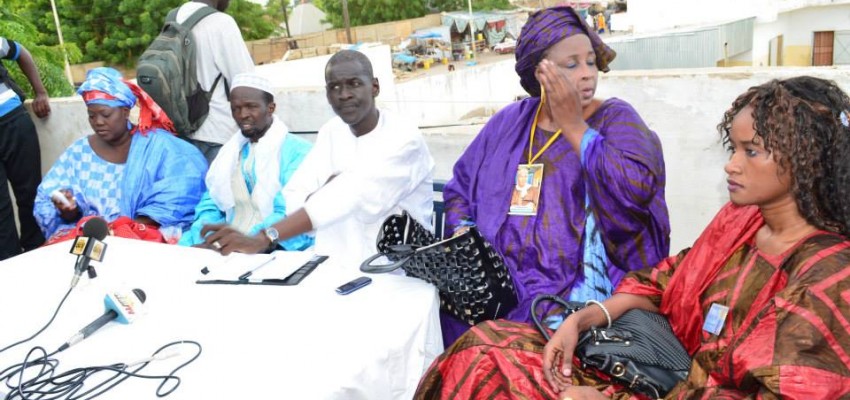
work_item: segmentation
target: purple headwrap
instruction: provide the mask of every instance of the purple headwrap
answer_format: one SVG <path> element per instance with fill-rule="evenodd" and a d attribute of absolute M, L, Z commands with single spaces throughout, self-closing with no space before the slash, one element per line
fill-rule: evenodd
<path fill-rule="evenodd" d="M 540 85 L 534 74 L 536 68 L 546 50 L 563 39 L 578 34 L 583 34 L 589 37 L 596 56 L 596 64 L 598 69 L 603 72 L 609 72 L 608 64 L 615 58 L 616 54 L 613 50 L 603 43 L 602 39 L 591 29 L 590 30 L 572 7 L 561 6 L 540 10 L 530 15 L 519 36 L 516 48 L 516 62 L 515 69 L 520 78 L 521 85 L 530 95 L 536 97 L 540 95 Z"/>

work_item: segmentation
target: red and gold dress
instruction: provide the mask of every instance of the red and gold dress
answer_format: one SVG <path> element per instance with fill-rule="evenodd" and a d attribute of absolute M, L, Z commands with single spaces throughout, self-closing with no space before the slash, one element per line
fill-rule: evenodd
<path fill-rule="evenodd" d="M 804 238 L 782 254 L 765 254 L 755 246 L 754 236 L 763 223 L 757 208 L 727 205 L 715 218 L 693 247 L 650 268 L 630 273 L 617 288 L 617 292 L 645 295 L 654 301 L 668 318 L 676 334 L 693 356 L 689 377 L 667 395 L 667 399 L 850 399 L 850 241 L 837 234 L 819 231 Z M 543 377 L 542 362 L 543 338 L 529 325 L 503 321 L 489 321 L 476 326 L 435 361 L 420 383 L 417 399 L 558 399 Z M 615 399 L 639 398 L 625 388 L 611 384 L 590 373 L 574 368 L 574 384 L 591 385 Z M 702 326 L 709 309 L 714 302 L 729 307 L 729 312 L 719 336 L 703 331 Z"/>

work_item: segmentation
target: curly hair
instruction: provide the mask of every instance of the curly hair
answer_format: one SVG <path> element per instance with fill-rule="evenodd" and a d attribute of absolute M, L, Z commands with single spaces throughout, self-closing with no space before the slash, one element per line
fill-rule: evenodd
<path fill-rule="evenodd" d="M 752 87 L 736 99 L 717 127 L 725 146 L 729 144 L 732 119 L 743 109 L 749 106 L 753 108 L 754 128 L 757 138 L 763 141 L 765 149 L 773 153 L 781 174 L 790 169 L 792 180 L 792 189 L 798 209 L 807 222 L 818 228 L 850 236 L 850 120 L 850 97 L 832 81 L 806 76 L 801 76 L 782 80 L 773 80 L 759 86 Z"/>

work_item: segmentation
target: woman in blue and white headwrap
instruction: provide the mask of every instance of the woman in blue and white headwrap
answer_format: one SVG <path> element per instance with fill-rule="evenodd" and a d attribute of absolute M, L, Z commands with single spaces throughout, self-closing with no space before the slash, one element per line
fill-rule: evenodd
<path fill-rule="evenodd" d="M 159 106 L 140 88 L 131 82 L 125 81 L 117 70 L 110 68 L 96 68 L 88 72 L 86 80 L 78 90 L 86 103 L 89 123 L 95 133 L 77 140 L 63 153 L 44 177 L 38 189 L 34 214 L 47 240 L 62 236 L 75 227 L 80 219 L 87 216 L 99 216 L 110 222 L 123 215 L 151 227 L 187 227 L 193 219 L 194 208 L 205 189 L 203 180 L 207 169 L 206 161 L 194 146 L 173 136 L 173 124 Z M 136 126 L 129 121 L 130 111 L 137 103 L 140 107 L 139 120 Z"/>

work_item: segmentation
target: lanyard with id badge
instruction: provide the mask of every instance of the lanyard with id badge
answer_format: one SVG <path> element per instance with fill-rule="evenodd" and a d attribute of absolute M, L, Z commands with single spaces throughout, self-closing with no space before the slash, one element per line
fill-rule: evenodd
<path fill-rule="evenodd" d="M 560 135 L 562 130 L 558 129 L 537 153 L 533 155 L 534 138 L 540 112 L 545 102 L 545 89 L 541 87 L 541 100 L 537 108 L 531 127 L 527 163 L 518 165 L 515 180 L 516 184 L 512 191 L 511 200 L 508 215 L 531 216 L 536 215 L 539 205 L 540 194 L 542 186 L 543 170 L 544 165 L 534 163 L 552 144 Z"/>

